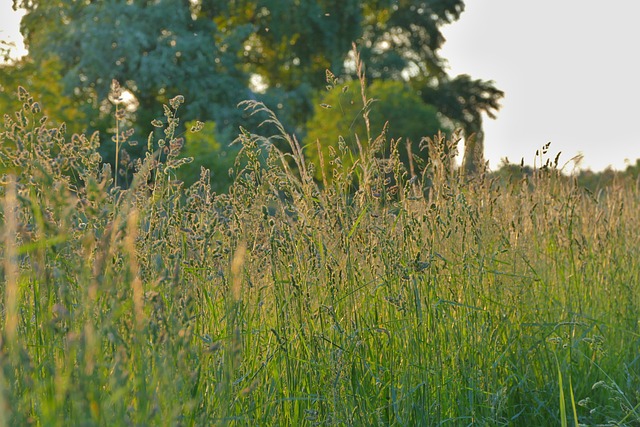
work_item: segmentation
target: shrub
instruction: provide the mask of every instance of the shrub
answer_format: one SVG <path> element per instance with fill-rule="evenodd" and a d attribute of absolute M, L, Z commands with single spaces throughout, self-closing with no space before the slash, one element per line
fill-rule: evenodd
<path fill-rule="evenodd" d="M 224 147 L 216 140 L 215 122 L 202 123 L 197 121 L 186 122 L 185 146 L 181 152 L 181 157 L 192 158 L 192 162 L 181 167 L 177 172 L 177 177 L 184 182 L 186 186 L 190 186 L 200 179 L 202 168 L 209 170 L 212 180 L 212 189 L 217 192 L 226 192 L 232 182 L 229 172 L 233 165 L 239 149 L 232 147 Z"/>
<path fill-rule="evenodd" d="M 316 178 L 321 179 L 320 156 L 328 160 L 338 155 L 347 168 L 360 156 L 358 144 L 365 150 L 369 150 L 371 145 L 378 136 L 382 135 L 378 147 L 373 148 L 383 157 L 387 157 L 391 154 L 392 141 L 404 140 L 399 144 L 400 157 L 407 169 L 411 168 L 406 143 L 410 144 L 412 154 L 417 157 L 414 174 L 419 174 L 418 167 L 423 168 L 428 158 L 428 153 L 421 145 L 422 139 L 437 134 L 440 130 L 447 131 L 440 121 L 436 109 L 432 106 L 425 104 L 409 86 L 397 81 L 376 81 L 367 88 L 368 99 L 363 99 L 358 82 L 351 82 L 339 86 L 336 81 L 328 79 L 333 83 L 316 104 L 314 113 L 307 125 L 307 134 L 305 138 L 305 154 L 317 167 Z M 329 164 L 325 163 L 325 174 L 331 175 Z M 315 141 L 319 141 L 322 151 L 321 156 Z M 340 156 L 342 150 L 346 150 L 344 156 Z"/>

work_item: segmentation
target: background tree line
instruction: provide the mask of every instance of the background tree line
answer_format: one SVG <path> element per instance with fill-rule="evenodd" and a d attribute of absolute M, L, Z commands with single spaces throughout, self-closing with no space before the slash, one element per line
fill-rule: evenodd
<path fill-rule="evenodd" d="M 339 123 L 356 123 L 363 106 L 356 108 L 353 96 L 359 89 L 350 83 L 356 76 L 351 47 L 355 41 L 365 66 L 364 72 L 371 89 L 370 97 L 380 99 L 370 107 L 376 130 L 389 120 L 390 138 L 404 138 L 412 144 L 411 152 L 420 155 L 419 138 L 435 134 L 440 129 L 462 128 L 467 138 L 464 166 L 471 173 L 483 162 L 482 114 L 494 117 L 503 93 L 488 81 L 477 80 L 467 75 L 449 76 L 439 51 L 445 41 L 440 28 L 459 19 L 464 9 L 463 0 L 229 0 L 133 0 L 75 1 L 13 0 L 14 7 L 27 10 L 20 27 L 29 53 L 27 57 L 1 66 L 0 107 L 4 114 L 18 109 L 16 87 L 23 84 L 42 104 L 52 122 L 66 122 L 69 133 L 99 131 L 103 139 L 101 151 L 104 161 L 114 163 L 114 146 L 106 137 L 114 132 L 114 98 L 109 96 L 112 79 L 120 82 L 129 95 L 125 103 L 129 125 L 135 129 L 134 140 L 146 141 L 148 133 L 155 131 L 150 122 L 162 117 L 162 104 L 180 93 L 187 99 L 180 116 L 184 124 L 197 119 L 207 123 L 204 135 L 187 138 L 186 153 L 195 154 L 198 162 L 189 169 L 196 174 L 200 163 L 209 166 L 222 182 L 233 153 L 226 154 L 240 124 L 248 128 L 254 120 L 237 107 L 238 102 L 251 98 L 263 102 L 276 113 L 288 131 L 303 141 L 313 159 L 316 137 L 321 139 L 322 146 L 338 146 L 338 135 L 359 130 L 358 126 L 344 126 Z M 328 90 L 327 69 L 337 78 L 333 90 Z M 126 148 L 132 157 L 139 155 L 144 144 Z"/>
<path fill-rule="evenodd" d="M 640 188 L 640 159 L 636 159 L 635 163 L 629 162 L 624 170 L 615 170 L 609 167 L 599 172 L 595 172 L 588 169 L 582 169 L 570 176 L 564 175 L 564 178 L 567 182 L 574 179 L 578 186 L 587 190 L 594 195 L 599 195 L 601 191 L 617 191 L 622 183 L 629 182 L 635 183 L 636 188 Z M 513 164 L 504 159 L 497 169 L 488 175 L 493 179 L 497 179 L 504 185 L 511 182 L 516 182 L 526 177 L 531 177 L 535 172 L 532 167 L 522 164 Z M 562 167 L 558 168 L 558 163 L 548 163 L 541 168 L 560 170 L 562 172 Z"/>

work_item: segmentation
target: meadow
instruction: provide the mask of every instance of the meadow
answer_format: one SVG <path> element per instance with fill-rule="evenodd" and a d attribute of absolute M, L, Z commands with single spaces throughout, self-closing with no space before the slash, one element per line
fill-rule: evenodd
<path fill-rule="evenodd" d="M 0 142 L 0 161 L 6 171 L 0 188 L 2 239 L 1 249 L 0 426 L 138 425 L 329 426 L 463 426 L 640 425 L 640 190 L 638 182 L 624 179 L 594 194 L 579 187 L 542 148 L 533 174 L 508 181 L 493 179 L 487 173 L 467 177 L 451 162 L 458 136 L 437 135 L 427 141 L 431 161 L 419 176 L 410 177 L 392 145 L 389 156 L 381 156 L 384 134 L 356 153 L 343 146 L 322 161 L 332 172 L 318 180 L 298 141 L 286 134 L 273 114 L 255 102 L 243 106 L 281 131 L 273 136 L 242 129 L 237 142 L 243 146 L 233 169 L 234 183 L 226 194 L 213 193 L 208 170 L 189 188 L 176 179 L 182 140 L 177 134 L 181 96 L 166 104 L 161 138 L 149 137 L 147 157 L 137 163 L 130 185 L 100 161 L 98 136 L 66 135 L 64 126 L 50 126 L 35 100 L 21 88 L 22 111 L 5 116 Z M 127 138 L 126 131 L 114 135 L 115 145 Z M 279 151 L 275 139 L 289 148 Z"/>

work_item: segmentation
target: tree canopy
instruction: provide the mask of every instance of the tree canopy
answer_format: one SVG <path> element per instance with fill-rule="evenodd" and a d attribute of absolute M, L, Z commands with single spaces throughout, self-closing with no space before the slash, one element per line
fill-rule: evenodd
<path fill-rule="evenodd" d="M 115 79 L 134 95 L 140 122 L 149 123 L 161 108 L 159 104 L 178 94 L 184 95 L 190 101 L 185 107 L 187 119 L 198 117 L 216 121 L 223 126 L 232 122 L 237 113 L 236 104 L 250 96 L 247 86 L 247 75 L 241 68 L 237 52 L 241 51 L 253 29 L 248 25 L 238 25 L 231 30 L 219 31 L 214 19 L 204 11 L 197 11 L 190 1 L 160 1 L 150 0 L 130 2 L 111 0 L 98 2 L 15 0 L 15 4 L 26 9 L 21 28 L 29 54 L 37 64 L 54 56 L 59 59 L 63 69 L 62 76 L 66 96 L 73 96 L 78 102 L 109 109 L 109 104 L 104 102 L 108 98 L 111 81 Z"/>
<path fill-rule="evenodd" d="M 467 136 L 476 133 L 477 146 L 482 147 L 482 114 L 494 115 L 503 94 L 490 82 L 475 80 L 468 76 L 449 77 L 439 51 L 444 42 L 441 27 L 457 20 L 465 9 L 461 0 L 321 0 L 310 2 L 295 0 L 134 0 L 77 1 L 13 0 L 14 6 L 27 10 L 20 27 L 29 51 L 28 63 L 31 75 L 46 64 L 55 69 L 61 83 L 53 86 L 77 112 L 67 111 L 67 117 L 86 117 L 85 131 L 108 131 L 114 106 L 109 100 L 111 80 L 118 80 L 130 95 L 128 110 L 142 140 L 154 129 L 148 123 L 162 115 L 161 104 L 178 94 L 185 95 L 186 102 L 181 111 L 183 120 L 215 121 L 215 139 L 226 145 L 236 136 L 239 123 L 248 120 L 237 107 L 238 102 L 247 99 L 261 100 L 276 112 L 288 130 L 304 137 L 310 119 L 314 113 L 314 101 L 325 86 L 325 71 L 329 70 L 347 82 L 356 75 L 350 48 L 355 40 L 365 67 L 365 75 L 371 83 L 379 80 L 404 82 L 396 88 L 412 87 L 424 105 L 430 105 L 456 125 L 463 127 Z M 6 93 L 11 82 L 4 77 L 0 83 Z M 11 76 L 21 77 L 14 65 Z M 483 159 L 477 151 L 470 159 Z M 47 81 L 46 76 L 34 80 Z"/>

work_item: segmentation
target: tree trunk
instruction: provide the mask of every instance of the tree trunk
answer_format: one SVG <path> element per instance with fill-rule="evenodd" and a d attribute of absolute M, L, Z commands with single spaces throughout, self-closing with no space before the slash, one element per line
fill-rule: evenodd
<path fill-rule="evenodd" d="M 465 176 L 472 177 L 483 171 L 484 165 L 484 136 L 482 131 L 478 131 L 468 135 L 465 142 L 465 148 L 462 167 Z"/>

